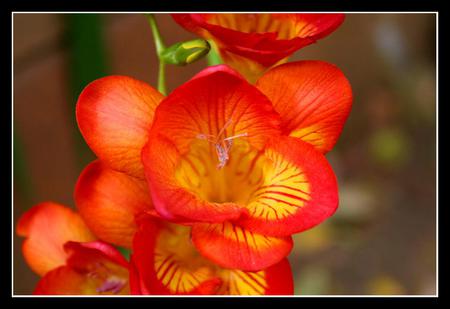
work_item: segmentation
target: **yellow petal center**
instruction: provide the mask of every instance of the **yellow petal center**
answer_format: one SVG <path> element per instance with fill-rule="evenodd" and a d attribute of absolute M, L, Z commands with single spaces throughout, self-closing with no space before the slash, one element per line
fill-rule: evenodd
<path fill-rule="evenodd" d="M 176 171 L 176 175 L 179 185 L 192 193 L 202 200 L 212 203 L 234 203 L 247 208 L 252 216 L 272 220 L 279 220 L 295 214 L 311 197 L 310 183 L 302 169 L 288 160 L 279 153 L 270 149 L 259 151 L 251 147 L 245 139 L 236 139 L 228 154 L 228 158 L 224 166 L 219 168 L 220 160 L 212 144 L 204 140 L 196 140 L 192 142 L 190 150 L 181 160 Z"/>
<path fill-rule="evenodd" d="M 264 156 L 256 150 L 251 148 L 248 142 L 243 139 L 235 139 L 227 154 L 228 158 L 221 167 L 221 159 L 217 152 L 215 145 L 205 140 L 196 140 L 192 142 L 190 150 L 181 160 L 176 172 L 176 178 L 180 185 L 193 193 L 202 199 L 212 203 L 225 203 L 230 202 L 238 204 L 245 205 L 249 202 L 252 194 L 263 181 L 263 166 Z"/>

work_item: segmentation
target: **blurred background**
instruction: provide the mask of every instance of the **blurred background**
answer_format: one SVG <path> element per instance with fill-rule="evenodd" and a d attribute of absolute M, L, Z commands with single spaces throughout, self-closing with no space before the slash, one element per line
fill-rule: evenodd
<path fill-rule="evenodd" d="M 341 27 L 328 37 L 295 53 L 290 60 L 317 59 L 334 63 L 344 72 L 353 87 L 354 97 L 353 109 L 338 144 L 327 156 L 335 171 L 339 182 L 340 206 L 334 216 L 315 228 L 294 236 L 296 246 L 289 257 L 293 269 L 296 294 L 306 295 L 341 294 L 435 294 L 436 287 L 436 19 L 434 14 L 349 14 Z M 79 173 L 94 157 L 79 134 L 75 119 L 75 102 L 83 87 L 96 78 L 111 74 L 128 75 L 147 82 L 156 87 L 158 65 L 150 29 L 144 16 L 139 14 L 13 14 L 14 74 L 14 225 L 24 212 L 37 203 L 50 200 L 74 207 L 73 190 Z M 29 269 L 22 256 L 20 246 L 22 239 L 14 237 L 14 294 L 31 294 L 39 277 Z M 195 37 L 176 24 L 167 14 L 156 14 L 160 29 L 167 45 Z M 182 84 L 206 66 L 206 59 L 186 67 L 167 66 L 168 91 Z"/>

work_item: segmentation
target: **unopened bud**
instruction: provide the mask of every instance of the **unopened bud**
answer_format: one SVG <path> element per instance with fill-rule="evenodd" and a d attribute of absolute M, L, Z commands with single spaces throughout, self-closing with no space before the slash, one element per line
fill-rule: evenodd
<path fill-rule="evenodd" d="M 206 40 L 200 39 L 196 39 L 190 41 L 177 43 L 167 48 L 161 53 L 160 57 L 165 63 L 177 65 L 181 66 L 192 63 L 198 60 L 207 55 L 210 49 L 210 44 Z"/>

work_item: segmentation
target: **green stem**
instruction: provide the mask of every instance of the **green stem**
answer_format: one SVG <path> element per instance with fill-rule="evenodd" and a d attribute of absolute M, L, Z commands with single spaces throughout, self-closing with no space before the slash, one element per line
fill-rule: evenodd
<path fill-rule="evenodd" d="M 167 93 L 165 81 L 165 64 L 161 59 L 159 62 L 158 82 L 158 91 L 164 95 L 168 94 Z"/>
<path fill-rule="evenodd" d="M 208 40 L 209 44 L 210 44 L 211 48 L 207 56 L 208 67 L 209 66 L 211 66 L 221 64 L 223 63 L 221 58 L 217 50 L 217 46 L 216 45 L 212 40 Z"/>
<path fill-rule="evenodd" d="M 153 36 L 159 61 L 158 85 L 158 89 L 162 94 L 166 95 L 165 76 L 165 64 L 161 57 L 162 52 L 165 50 L 165 46 L 162 39 L 161 35 L 154 16 L 153 14 L 145 14 L 146 16 L 152 31 Z"/>

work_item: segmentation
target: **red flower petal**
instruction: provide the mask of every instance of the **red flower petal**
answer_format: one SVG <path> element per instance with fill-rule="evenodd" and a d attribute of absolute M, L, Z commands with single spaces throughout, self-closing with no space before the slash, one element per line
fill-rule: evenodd
<path fill-rule="evenodd" d="M 211 184 L 207 174 L 218 170 L 217 166 L 220 162 L 218 152 L 211 140 L 215 136 L 219 136 L 223 145 L 223 138 L 241 136 L 233 141 L 242 146 L 233 146 L 232 149 L 243 147 L 256 151 L 262 150 L 268 138 L 278 134 L 278 115 L 273 112 L 271 104 L 259 91 L 226 66 L 215 66 L 205 70 L 177 89 L 158 106 L 148 142 L 142 153 L 142 157 L 155 208 L 162 216 L 171 220 L 218 222 L 238 218 L 243 212 L 242 206 L 233 202 L 221 201 L 219 197 L 205 196 L 210 194 L 215 195 L 214 188 L 207 189 Z"/>
<path fill-rule="evenodd" d="M 272 66 L 302 47 L 309 45 L 331 33 L 343 22 L 345 14 L 279 14 L 275 14 L 171 14 L 175 21 L 188 30 L 208 39 L 214 40 L 217 44 L 223 59 L 226 63 L 252 80 L 254 76 L 260 73 L 266 68 Z M 243 62 L 242 57 L 248 60 Z"/>
<path fill-rule="evenodd" d="M 264 270 L 256 272 L 249 272 L 233 269 L 224 269 L 220 272 L 221 278 L 224 282 L 217 294 L 232 295 L 293 295 L 293 278 L 290 266 L 287 259 L 283 259 L 282 261 Z"/>
<path fill-rule="evenodd" d="M 137 279 L 141 284 L 141 292 L 160 295 L 175 294 L 213 294 L 221 282 L 214 274 L 214 265 L 203 258 L 196 252 L 189 240 L 189 234 L 190 228 L 179 225 L 169 224 L 152 220 L 144 220 L 140 230 L 136 233 L 133 244 L 133 259 L 139 278 L 134 278 L 134 283 Z"/>
<path fill-rule="evenodd" d="M 116 248 L 109 244 L 99 241 L 84 243 L 70 242 L 66 243 L 64 247 L 69 254 L 67 265 L 85 276 L 85 283 L 95 287 L 96 294 L 105 294 L 109 295 L 120 294 L 129 294 L 129 263 Z"/>
<path fill-rule="evenodd" d="M 88 243 L 69 242 L 64 246 L 69 256 L 67 265 L 59 267 L 47 273 L 39 282 L 33 294 L 56 295 L 102 295 L 129 294 L 128 273 L 128 263 L 118 251 L 110 245 L 102 242 L 97 241 Z"/>
<path fill-rule="evenodd" d="M 201 254 L 221 266 L 227 268 L 233 268 L 248 271 L 257 271 L 272 266 L 280 261 L 289 254 L 292 248 L 293 244 L 291 237 L 277 238 L 254 233 L 229 222 L 218 224 L 208 224 L 204 223 L 194 224 L 192 230 L 192 241 Z"/>
<path fill-rule="evenodd" d="M 199 255 L 190 240 L 189 227 L 173 224 L 151 219 L 142 221 L 141 229 L 135 234 L 134 247 L 135 252 L 132 258 L 133 269 L 130 274 L 132 292 L 136 294 L 211 294 L 240 295 L 281 295 L 293 293 L 293 282 L 292 275 L 288 261 L 285 259 L 271 267 L 257 272 L 247 272 L 236 269 L 226 269 L 220 267 Z"/>
<path fill-rule="evenodd" d="M 187 29 L 208 38 L 213 38 L 223 49 L 256 61 L 267 67 L 288 56 L 296 50 L 310 44 L 334 31 L 344 21 L 344 14 L 172 14 L 174 20 Z"/>
<path fill-rule="evenodd" d="M 144 178 L 140 156 L 141 150 L 147 140 L 152 121 L 155 108 L 163 98 L 163 95 L 145 83 L 126 76 L 110 76 L 96 80 L 89 84 L 80 95 L 77 103 L 76 112 L 79 127 L 87 143 L 99 158 L 112 168 L 139 177 Z"/>
<path fill-rule="evenodd" d="M 121 246 L 131 248 L 132 238 L 137 228 L 135 222 L 135 216 L 145 212 L 151 212 L 153 208 L 147 185 L 145 181 L 111 169 L 107 167 L 100 161 L 94 161 L 86 167 L 79 177 L 75 190 L 75 200 L 80 213 L 88 226 L 100 239 Z"/>
<path fill-rule="evenodd" d="M 267 288 L 265 295 L 292 295 L 294 292 L 294 283 L 291 268 L 288 259 L 283 259 L 282 261 L 266 270 L 266 274 Z"/>
<path fill-rule="evenodd" d="M 300 138 L 313 145 L 319 150 L 325 153 L 331 150 L 335 144 L 343 128 L 345 122 L 350 112 L 352 103 L 352 91 L 349 83 L 343 74 L 336 66 L 320 61 L 297 61 L 275 67 L 266 73 L 257 81 L 256 86 L 271 100 L 276 111 L 280 114 L 282 121 L 282 129 L 284 134 Z"/>
<path fill-rule="evenodd" d="M 124 268 L 128 268 L 128 262 L 118 250 L 110 244 L 100 241 L 86 242 L 84 243 L 69 241 L 64 246 L 65 251 L 69 253 L 69 257 L 66 264 L 74 268 L 88 268 L 89 264 L 94 264 L 105 261 L 110 262 L 120 267 Z"/>
<path fill-rule="evenodd" d="M 17 234 L 26 238 L 23 243 L 22 248 L 24 257 L 31 269 L 41 276 L 52 269 L 65 264 L 67 255 L 62 246 L 68 241 L 78 241 L 82 242 L 95 240 L 95 236 L 91 233 L 79 215 L 69 208 L 52 202 L 45 202 L 35 206 L 26 212 L 19 220 L 17 227 Z"/>
<path fill-rule="evenodd" d="M 129 277 L 130 291 L 132 295 L 150 295 L 151 293 L 146 289 L 145 284 L 134 261 L 134 256 L 132 255 L 130 256 L 129 271 Z"/>
<path fill-rule="evenodd" d="M 96 289 L 96 283 L 92 280 L 88 281 L 85 275 L 78 272 L 67 266 L 61 266 L 50 271 L 42 278 L 41 278 L 33 292 L 34 295 L 93 295 L 97 294 Z"/>
<path fill-rule="evenodd" d="M 333 214 L 338 206 L 338 190 L 336 178 L 325 157 L 310 145 L 300 140 L 290 137 L 283 137 L 269 143 L 264 155 L 268 163 L 263 167 L 264 173 L 264 180 L 255 190 L 246 206 L 249 211 L 249 215 L 240 219 L 239 224 L 251 231 L 265 235 L 280 236 L 287 236 L 310 228 L 318 224 Z"/>

